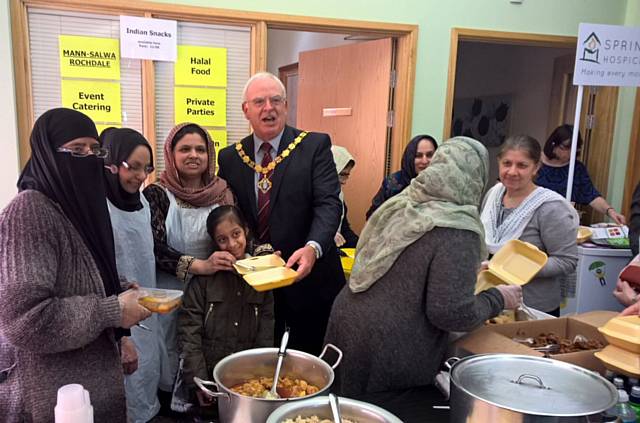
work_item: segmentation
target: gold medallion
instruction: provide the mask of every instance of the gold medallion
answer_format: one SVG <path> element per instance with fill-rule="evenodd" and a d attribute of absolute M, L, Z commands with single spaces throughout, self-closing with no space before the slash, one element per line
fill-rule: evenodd
<path fill-rule="evenodd" d="M 258 183 L 260 190 L 264 193 L 268 192 L 272 185 L 270 180 L 266 178 L 266 175 L 274 170 L 276 166 L 291 154 L 296 147 L 304 138 L 309 133 L 304 131 L 303 131 L 294 139 L 282 153 L 274 158 L 268 165 L 264 167 L 258 164 L 257 164 L 246 155 L 240 142 L 236 143 L 235 148 L 243 162 L 257 173 L 263 177 Z M 260 187 L 260 183 L 264 183 L 264 188 Z M 265 178 L 267 182 L 262 182 Z"/>
<path fill-rule="evenodd" d="M 260 191 L 264 194 L 265 194 L 271 189 L 272 185 L 272 183 L 270 179 L 265 175 L 258 181 L 257 185 Z"/>

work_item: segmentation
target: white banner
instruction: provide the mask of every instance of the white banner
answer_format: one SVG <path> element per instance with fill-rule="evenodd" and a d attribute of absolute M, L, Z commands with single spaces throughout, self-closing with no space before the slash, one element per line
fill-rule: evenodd
<path fill-rule="evenodd" d="M 167 61 L 175 62 L 177 55 L 177 22 L 174 20 L 167 20 L 126 16 L 120 16 L 120 52 L 122 58 L 128 58 L 152 60 Z"/>
<path fill-rule="evenodd" d="M 607 86 L 640 86 L 640 28 L 620 26 L 581 23 L 579 27 L 573 85 Z"/>

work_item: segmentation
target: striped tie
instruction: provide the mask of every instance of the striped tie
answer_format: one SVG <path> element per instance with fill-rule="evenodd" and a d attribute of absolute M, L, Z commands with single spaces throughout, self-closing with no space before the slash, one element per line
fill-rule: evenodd
<path fill-rule="evenodd" d="M 270 190 L 264 192 L 258 187 L 258 240 L 262 243 L 270 242 L 269 227 L 270 201 Z M 265 169 L 272 160 L 270 152 L 272 147 L 268 142 L 263 142 L 260 148 L 264 154 L 261 165 Z M 270 179 L 274 171 L 270 171 L 268 174 L 259 174 L 259 181 L 265 178 Z"/>

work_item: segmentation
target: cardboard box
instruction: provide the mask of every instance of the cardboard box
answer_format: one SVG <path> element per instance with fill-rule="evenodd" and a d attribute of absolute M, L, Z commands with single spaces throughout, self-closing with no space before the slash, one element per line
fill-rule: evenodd
<path fill-rule="evenodd" d="M 607 345 L 606 340 L 597 329 L 618 313 L 612 312 L 603 312 L 597 311 L 574 316 L 552 319 L 484 326 L 470 333 L 456 341 L 454 348 L 455 354 L 459 356 L 490 353 L 503 353 L 527 355 L 543 357 L 543 354 L 512 340 L 513 337 L 535 337 L 542 333 L 552 332 L 561 337 L 571 339 L 579 334 L 591 339 L 597 340 Z M 551 358 L 570 363 L 604 374 L 605 369 L 602 363 L 593 355 L 597 350 L 590 350 L 564 354 L 551 355 Z"/>

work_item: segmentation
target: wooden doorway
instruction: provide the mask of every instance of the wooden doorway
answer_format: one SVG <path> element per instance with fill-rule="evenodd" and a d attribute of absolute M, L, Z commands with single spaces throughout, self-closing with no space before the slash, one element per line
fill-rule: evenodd
<path fill-rule="evenodd" d="M 387 38 L 378 40 L 303 52 L 299 56 L 297 123 L 301 128 L 329 133 L 333 143 L 345 147 L 355 157 L 356 165 L 343 189 L 351 224 L 356 232 L 360 232 L 365 222 L 365 215 L 385 173 L 386 152 L 388 143 L 388 117 L 391 93 L 390 80 L 392 69 L 392 40 Z"/>
<path fill-rule="evenodd" d="M 583 148 L 582 157 L 594 184 L 606 199 L 609 175 L 609 168 L 613 139 L 613 132 L 618 94 L 618 87 L 585 87 L 580 129 L 583 137 L 588 139 Z M 575 51 L 576 37 L 478 30 L 473 29 L 453 28 L 452 32 L 447 92 L 445 107 L 444 139 L 450 138 L 456 80 L 456 69 L 458 65 L 458 50 L 461 42 L 474 42 L 496 44 L 554 48 L 569 48 Z M 549 116 L 547 127 L 547 135 L 558 125 L 564 123 L 573 123 L 575 110 L 575 88 L 572 84 L 573 64 L 573 54 L 572 57 L 564 57 L 556 60 L 549 104 Z M 587 223 L 602 220 L 603 216 L 588 208 L 583 220 Z M 544 144 L 546 137 L 538 141 Z"/>

